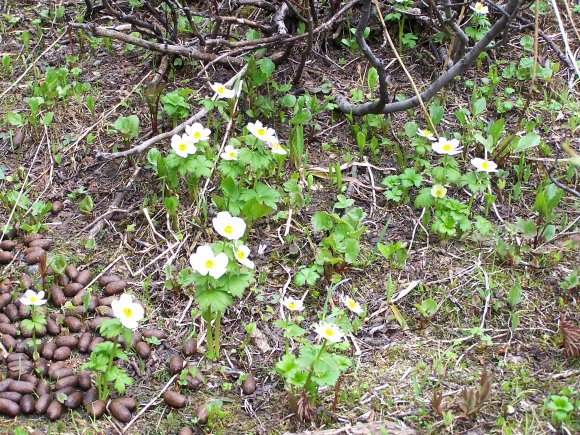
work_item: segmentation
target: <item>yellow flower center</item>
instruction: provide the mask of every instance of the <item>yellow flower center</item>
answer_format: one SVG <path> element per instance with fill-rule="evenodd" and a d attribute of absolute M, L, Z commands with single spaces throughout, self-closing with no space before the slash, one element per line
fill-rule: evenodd
<path fill-rule="evenodd" d="M 217 88 L 217 92 L 220 94 L 224 93 L 225 91 L 225 87 L 221 86 Z"/>
<path fill-rule="evenodd" d="M 428 130 L 422 130 L 422 134 L 426 136 L 432 135 L 430 134 L 432 133 Z"/>
<path fill-rule="evenodd" d="M 441 197 L 443 195 L 443 191 L 441 189 L 437 189 L 435 192 L 437 197 Z"/>
<path fill-rule="evenodd" d="M 350 299 L 348 302 L 348 306 L 352 309 L 356 307 L 356 302 L 354 300 Z"/>
<path fill-rule="evenodd" d="M 227 234 L 231 234 L 233 231 L 233 227 L 230 225 L 226 225 L 224 228 L 224 232 Z"/>
<path fill-rule="evenodd" d="M 180 151 L 185 151 L 187 148 L 187 144 L 183 143 L 178 146 L 178 147 Z"/>
<path fill-rule="evenodd" d="M 264 136 L 266 134 L 266 130 L 263 128 L 261 128 L 257 130 L 258 136 Z"/>
<path fill-rule="evenodd" d="M 201 137 L 201 133 L 198 131 L 196 131 L 193 136 L 197 139 Z"/>
<path fill-rule="evenodd" d="M 245 253 L 240 250 L 239 249 L 236 253 L 236 254 L 239 259 L 244 259 L 245 257 Z"/>
<path fill-rule="evenodd" d="M 481 4 L 476 4 L 475 8 L 477 8 L 475 9 L 479 11 L 483 10 L 483 7 L 485 7 Z"/>
<path fill-rule="evenodd" d="M 210 259 L 205 262 L 205 267 L 209 269 L 214 267 L 215 264 L 213 260 Z"/>
<path fill-rule="evenodd" d="M 123 312 L 126 317 L 130 317 L 132 316 L 132 312 L 131 308 L 125 307 L 127 308 L 123 308 Z"/>
<path fill-rule="evenodd" d="M 236 157 L 236 153 L 235 152 L 231 152 L 227 155 L 231 158 L 235 158 Z"/>
<path fill-rule="evenodd" d="M 35 296 L 31 296 L 29 299 L 30 302 L 33 303 L 37 302 L 37 298 Z"/>
<path fill-rule="evenodd" d="M 443 148 L 444 151 L 450 151 L 452 150 L 452 146 L 449 144 L 444 144 L 442 148 Z"/>
<path fill-rule="evenodd" d="M 291 302 L 288 304 L 288 308 L 293 309 L 297 308 L 296 307 L 296 306 L 295 302 Z"/>
<path fill-rule="evenodd" d="M 482 162 L 481 167 L 484 169 L 488 169 L 489 167 L 489 163 L 487 161 L 483 161 L 485 162 Z"/>
<path fill-rule="evenodd" d="M 325 334 L 330 337 L 334 336 L 335 332 L 333 329 L 329 328 L 328 328 L 325 330 Z"/>
<path fill-rule="evenodd" d="M 272 143 L 272 145 L 271 145 L 274 150 L 280 150 L 281 148 L 280 144 L 278 143 Z"/>

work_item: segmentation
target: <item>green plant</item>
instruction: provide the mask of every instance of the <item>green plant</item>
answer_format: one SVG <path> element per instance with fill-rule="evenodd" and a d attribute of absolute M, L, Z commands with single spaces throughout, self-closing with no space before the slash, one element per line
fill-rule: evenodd
<path fill-rule="evenodd" d="M 408 256 L 407 244 L 404 242 L 397 241 L 399 242 L 391 242 L 387 244 L 379 243 L 377 245 L 378 250 L 384 258 L 388 260 L 389 266 L 398 268 L 403 269 Z"/>
<path fill-rule="evenodd" d="M 316 212 L 312 217 L 311 221 L 314 231 L 319 233 L 323 233 L 324 237 L 321 241 L 317 249 L 315 260 L 315 264 L 324 267 L 326 277 L 329 281 L 335 271 L 356 263 L 359 259 L 360 249 L 360 239 L 367 229 L 362 223 L 367 214 L 359 207 L 347 208 L 342 216 L 336 213 L 330 213 L 323 211 Z M 339 201 L 338 208 L 343 207 Z"/>
<path fill-rule="evenodd" d="M 556 424 L 560 424 L 567 421 L 571 419 L 572 413 L 575 409 L 574 405 L 568 397 L 563 395 L 552 395 L 547 399 L 546 409 L 552 413 L 551 417 L 553 422 Z"/>
<path fill-rule="evenodd" d="M 131 140 L 137 137 L 139 133 L 139 118 L 135 115 L 130 115 L 128 116 L 120 116 L 114 121 L 113 128 L 115 129 L 116 133 L 120 135 L 122 139 L 124 148 L 128 148 Z"/>
<path fill-rule="evenodd" d="M 187 101 L 188 97 L 192 94 L 193 90 L 184 88 L 172 91 L 160 97 L 160 101 L 164 111 L 171 119 L 174 127 L 175 127 L 180 120 L 187 117 L 190 109 L 190 105 Z"/>

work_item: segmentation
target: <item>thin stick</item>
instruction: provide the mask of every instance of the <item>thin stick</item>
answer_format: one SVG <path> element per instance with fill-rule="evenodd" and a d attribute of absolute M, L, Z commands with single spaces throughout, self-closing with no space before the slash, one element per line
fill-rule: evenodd
<path fill-rule="evenodd" d="M 419 91 L 411 75 L 406 67 L 395 46 L 388 32 L 385 32 L 385 37 L 386 37 L 390 47 L 399 63 L 404 71 L 411 85 L 414 92 L 418 99 L 421 108 L 424 113 L 426 119 L 430 129 L 437 138 L 439 138 L 439 135 L 426 107 Z M 377 0 L 373 0 L 375 7 L 380 18 L 384 22 L 380 8 Z M 386 28 L 386 24 L 384 27 Z"/>
<path fill-rule="evenodd" d="M 140 410 L 138 414 L 122 429 L 122 433 L 125 433 L 146 410 L 153 405 L 154 402 L 159 399 L 159 398 L 172 384 L 179 375 L 178 373 L 171 378 L 160 392 L 148 403 L 142 408 Z"/>
<path fill-rule="evenodd" d="M 6 95 L 9 92 L 25 77 L 29 70 L 35 66 L 36 62 L 41 59 L 44 55 L 58 43 L 67 32 L 64 32 L 48 47 L 34 60 L 30 64 L 22 74 L 0 95 L 0 99 Z"/>
<path fill-rule="evenodd" d="M 567 36 L 560 14 L 558 7 L 555 0 L 550 0 L 553 7 L 554 11 L 558 24 L 559 29 L 561 34 L 565 49 L 565 52 L 570 60 L 575 72 L 580 79 L 580 70 L 577 65 L 575 57 L 571 50 L 569 45 Z"/>

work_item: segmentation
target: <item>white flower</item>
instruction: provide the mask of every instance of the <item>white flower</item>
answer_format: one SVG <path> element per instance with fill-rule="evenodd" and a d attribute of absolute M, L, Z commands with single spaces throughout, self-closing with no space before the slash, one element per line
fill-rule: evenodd
<path fill-rule="evenodd" d="M 229 240 L 237 240 L 241 238 L 244 234 L 246 229 L 246 225 L 243 219 L 237 217 L 233 217 L 229 212 L 225 211 L 223 212 L 219 212 L 216 217 L 212 219 L 213 226 L 217 233 Z"/>
<path fill-rule="evenodd" d="M 431 191 L 431 195 L 435 198 L 443 198 L 446 196 L 447 190 L 443 185 L 439 184 L 436 184 L 432 186 Z"/>
<path fill-rule="evenodd" d="M 114 316 L 119 319 L 124 327 L 131 329 L 136 329 L 138 325 L 138 322 L 144 318 L 144 310 L 141 305 L 133 301 L 133 299 L 131 295 L 124 293 L 119 298 L 112 301 L 111 306 Z"/>
<path fill-rule="evenodd" d="M 471 9 L 476 13 L 481 15 L 485 15 L 488 14 L 489 10 L 487 6 L 484 6 L 481 2 L 477 2 L 474 6 L 470 6 Z"/>
<path fill-rule="evenodd" d="M 202 141 L 208 140 L 212 131 L 208 128 L 206 128 L 200 123 L 196 122 L 190 126 L 186 126 L 185 129 L 186 134 L 193 138 L 195 144 L 196 143 Z"/>
<path fill-rule="evenodd" d="M 259 120 L 254 123 L 248 123 L 247 128 L 249 132 L 259 139 L 267 143 L 277 142 L 275 130 L 271 128 L 264 126 Z"/>
<path fill-rule="evenodd" d="M 360 304 L 350 297 L 342 294 L 341 299 L 342 303 L 351 311 L 356 314 L 360 314 L 364 311 Z"/>
<path fill-rule="evenodd" d="M 195 141 L 190 135 L 184 134 L 183 136 L 177 135 L 172 136 L 171 141 L 171 146 L 172 148 L 178 156 L 185 158 L 190 154 L 194 154 L 197 150 L 195 145 Z"/>
<path fill-rule="evenodd" d="M 204 276 L 209 275 L 216 279 L 218 279 L 225 274 L 229 260 L 225 253 L 219 253 L 218 255 L 214 255 L 212 248 L 208 245 L 198 246 L 196 253 L 195 253 L 190 256 L 190 264 L 193 270 Z"/>
<path fill-rule="evenodd" d="M 295 299 L 291 297 L 285 297 L 279 302 L 290 311 L 302 311 L 304 308 L 303 301 L 300 299 Z"/>
<path fill-rule="evenodd" d="M 214 83 L 210 83 L 210 86 L 213 91 L 218 95 L 218 98 L 229 99 L 235 97 L 235 91 L 227 88 L 226 86 L 220 83 L 216 82 Z"/>
<path fill-rule="evenodd" d="M 478 172 L 479 171 L 490 173 L 498 171 L 497 170 L 497 165 L 494 161 L 478 158 L 473 158 L 471 161 L 472 165 L 476 167 Z"/>
<path fill-rule="evenodd" d="M 344 336 L 345 336 L 341 329 L 337 325 L 333 323 L 324 322 L 319 324 L 314 325 L 315 332 L 317 333 L 319 337 L 328 341 L 332 343 L 337 343 L 343 340 Z"/>
<path fill-rule="evenodd" d="M 422 130 L 418 130 L 417 133 L 418 135 L 427 139 L 433 141 L 437 140 L 432 132 L 428 129 L 420 129 Z"/>
<path fill-rule="evenodd" d="M 248 247 L 244 245 L 240 245 L 240 246 L 236 248 L 234 253 L 235 255 L 236 260 L 241 264 L 251 269 L 254 269 L 255 265 L 253 261 L 249 260 L 250 251 L 249 247 Z"/>
<path fill-rule="evenodd" d="M 283 155 L 287 155 L 287 151 L 283 148 L 282 147 L 276 138 L 274 138 L 274 141 L 270 142 L 269 145 L 273 154 Z"/>
<path fill-rule="evenodd" d="M 220 155 L 221 158 L 225 160 L 233 161 L 238 159 L 239 151 L 239 150 L 232 146 L 231 145 L 227 145 L 224 149 L 224 151 Z"/>
<path fill-rule="evenodd" d="M 27 290 L 24 294 L 19 300 L 23 305 L 30 306 L 39 306 L 43 305 L 48 301 L 45 299 L 43 299 L 45 295 L 45 291 L 36 292 L 32 290 Z"/>
<path fill-rule="evenodd" d="M 438 141 L 433 143 L 432 146 L 433 151 L 439 154 L 454 155 L 460 153 L 462 148 L 458 140 L 456 139 L 448 139 L 441 137 Z"/>

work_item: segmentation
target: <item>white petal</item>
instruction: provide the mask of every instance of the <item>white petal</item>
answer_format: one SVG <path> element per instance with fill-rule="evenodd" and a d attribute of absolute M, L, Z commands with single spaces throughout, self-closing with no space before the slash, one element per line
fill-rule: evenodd
<path fill-rule="evenodd" d="M 131 308 L 132 316 L 131 316 L 133 320 L 138 321 L 142 320 L 144 317 L 144 309 L 141 304 L 134 303 Z"/>

